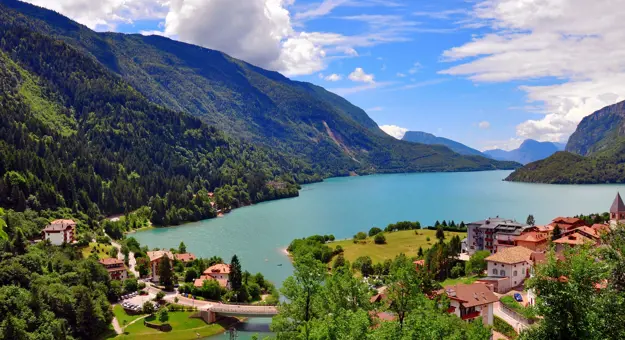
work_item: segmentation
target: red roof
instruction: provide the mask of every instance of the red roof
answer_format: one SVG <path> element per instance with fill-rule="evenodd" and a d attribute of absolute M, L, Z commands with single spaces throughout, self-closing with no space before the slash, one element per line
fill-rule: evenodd
<path fill-rule="evenodd" d="M 421 267 L 425 265 L 425 260 L 417 260 L 412 263 L 416 266 L 420 266 Z"/>
<path fill-rule="evenodd" d="M 578 233 L 575 233 L 568 235 L 554 241 L 552 242 L 560 244 L 578 245 L 582 245 L 588 243 L 595 243 L 594 241 Z"/>
<path fill-rule="evenodd" d="M 593 229 L 599 234 L 603 233 L 607 233 L 611 231 L 611 229 L 609 225 L 605 224 L 594 224 L 590 227 Z"/>
<path fill-rule="evenodd" d="M 514 241 L 521 241 L 538 243 L 539 242 L 546 242 L 548 237 L 547 233 L 543 232 L 538 232 L 535 231 L 531 232 L 527 232 L 515 237 Z"/>
<path fill-rule="evenodd" d="M 104 259 L 100 259 L 99 262 L 100 263 L 104 265 L 124 265 L 124 262 L 121 260 L 117 258 L 106 258 Z"/>
<path fill-rule="evenodd" d="M 552 225 L 553 223 L 558 224 L 567 224 L 571 225 L 582 222 L 583 224 L 583 220 L 573 217 L 557 217 L 552 221 Z"/>
<path fill-rule="evenodd" d="M 450 299 L 458 301 L 466 308 L 497 302 L 499 300 L 495 294 L 488 288 L 486 284 L 480 283 L 475 283 L 471 284 L 460 284 L 447 286 L 438 293 L 445 293 Z"/>
<path fill-rule="evenodd" d="M 53 221 L 42 230 L 45 232 L 58 232 L 67 230 L 72 228 L 76 226 L 76 222 L 72 220 L 64 219 L 58 219 Z"/>
<path fill-rule="evenodd" d="M 191 253 L 184 253 L 180 254 L 176 254 L 174 255 L 176 259 L 182 262 L 188 262 L 192 261 L 196 259 L 195 255 Z"/>
<path fill-rule="evenodd" d="M 206 269 L 206 270 L 202 273 L 206 275 L 217 274 L 229 274 L 230 272 L 230 265 L 224 264 L 216 264 Z"/>

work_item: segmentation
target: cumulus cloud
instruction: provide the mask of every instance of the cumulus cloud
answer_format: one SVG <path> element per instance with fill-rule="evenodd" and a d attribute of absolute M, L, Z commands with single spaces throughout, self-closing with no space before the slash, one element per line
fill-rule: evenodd
<path fill-rule="evenodd" d="M 374 75 L 372 74 L 368 74 L 362 69 L 364 68 L 357 67 L 353 72 L 349 74 L 348 78 L 353 81 L 357 82 L 374 83 Z"/>
<path fill-rule="evenodd" d="M 343 77 L 344 76 L 334 73 L 325 77 L 324 78 L 325 80 L 334 82 L 337 81 L 341 80 Z"/>
<path fill-rule="evenodd" d="M 405 134 L 408 130 L 409 129 L 405 128 L 395 125 L 383 125 L 379 128 L 389 135 L 397 139 L 402 139 Z"/>
<path fill-rule="evenodd" d="M 481 129 L 486 129 L 490 128 L 490 123 L 487 121 L 482 121 L 478 123 L 478 127 Z"/>
<path fill-rule="evenodd" d="M 604 106 L 612 104 L 625 98 L 625 89 L 622 85 L 625 80 L 625 20 L 625 8 L 620 0 L 530 0 L 520 2 L 516 0 L 486 0 L 475 5 L 473 13 L 475 22 L 490 28 L 490 32 L 467 43 L 444 52 L 443 57 L 449 61 L 462 61 L 458 64 L 441 72 L 445 74 L 465 76 L 477 82 L 497 82 L 520 81 L 532 79 L 557 79 L 555 84 L 547 86 L 527 85 L 519 88 L 527 94 L 528 104 L 543 106 L 544 117 L 534 120 L 529 120 L 517 126 L 517 136 L 542 140 L 561 141 L 571 134 L 581 119 Z"/>

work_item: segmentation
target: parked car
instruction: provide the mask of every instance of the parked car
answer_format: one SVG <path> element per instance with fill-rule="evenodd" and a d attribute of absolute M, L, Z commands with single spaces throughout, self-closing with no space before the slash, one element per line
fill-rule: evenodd
<path fill-rule="evenodd" d="M 523 299 L 520 293 L 514 293 L 514 299 L 518 302 L 522 302 L 523 300 Z"/>

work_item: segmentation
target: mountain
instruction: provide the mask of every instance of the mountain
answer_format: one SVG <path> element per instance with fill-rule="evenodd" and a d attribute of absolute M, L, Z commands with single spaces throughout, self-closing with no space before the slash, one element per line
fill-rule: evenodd
<path fill-rule="evenodd" d="M 578 125 L 577 129 L 571 136 L 566 146 L 565 152 L 559 152 L 544 160 L 529 164 L 511 174 L 506 180 L 515 181 L 546 183 L 573 183 L 577 184 L 594 183 L 625 183 L 625 100 L 601 109 L 584 118 Z"/>
<path fill-rule="evenodd" d="M 517 167 L 512 163 L 504 163 L 479 157 L 463 157 L 445 148 L 398 141 L 382 132 L 377 125 L 364 111 L 337 95 L 309 83 L 293 81 L 276 72 L 268 71 L 233 58 L 223 53 L 157 36 L 95 32 L 55 12 L 13 0 L 0 0 L 4 14 L 12 18 L 11 25 L 20 25 L 64 42 L 98 62 L 152 102 L 175 111 L 188 112 L 234 137 L 283 152 L 306 162 L 316 172 L 324 176 L 343 175 L 353 172 L 365 174 L 379 172 L 481 170 Z"/>
<path fill-rule="evenodd" d="M 500 160 L 514 161 L 522 164 L 526 164 L 538 160 L 546 158 L 560 150 L 558 145 L 550 142 L 539 142 L 531 139 L 527 139 L 521 144 L 519 148 L 509 151 L 498 149 L 484 151 L 483 153 L 495 159 Z"/>
<path fill-rule="evenodd" d="M 468 155 L 485 156 L 483 153 L 475 149 L 469 147 L 461 143 L 442 137 L 438 137 L 432 134 L 424 132 L 418 131 L 407 131 L 402 139 L 402 140 L 411 142 L 424 144 L 431 145 L 442 145 L 446 146 L 455 152 L 464 155 Z"/>

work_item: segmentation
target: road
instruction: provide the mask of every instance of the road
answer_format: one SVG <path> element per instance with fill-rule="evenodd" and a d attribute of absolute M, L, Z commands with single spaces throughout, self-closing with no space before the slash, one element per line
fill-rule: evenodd
<path fill-rule="evenodd" d="M 134 274 L 136 278 L 140 278 L 140 276 L 138 272 L 135 267 L 136 265 L 136 260 L 133 252 L 129 252 L 128 257 L 129 270 Z M 116 248 L 118 249 L 118 256 L 117 254 L 118 259 L 122 260 L 123 262 L 124 258 L 124 254 L 121 251 L 121 246 L 120 244 L 116 242 L 111 238 L 111 245 Z"/>

